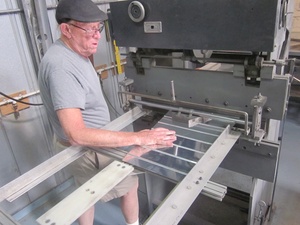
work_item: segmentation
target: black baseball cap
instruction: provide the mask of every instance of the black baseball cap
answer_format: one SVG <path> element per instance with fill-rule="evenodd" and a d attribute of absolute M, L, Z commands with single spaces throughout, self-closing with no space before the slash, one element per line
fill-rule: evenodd
<path fill-rule="evenodd" d="M 59 24 L 67 22 L 70 20 L 73 20 L 86 23 L 93 22 L 104 21 L 108 19 L 107 14 L 100 10 L 96 4 L 90 0 L 60 0 L 57 6 L 56 13 L 56 19 L 58 23 Z"/>

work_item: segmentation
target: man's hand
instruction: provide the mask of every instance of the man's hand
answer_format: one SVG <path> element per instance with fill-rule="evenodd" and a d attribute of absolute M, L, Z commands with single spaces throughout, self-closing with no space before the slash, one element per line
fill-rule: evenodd
<path fill-rule="evenodd" d="M 156 129 L 147 130 L 143 130 L 139 132 L 138 131 L 138 136 L 140 144 L 138 145 L 142 146 L 157 145 L 172 147 L 173 146 L 173 142 L 177 140 L 175 131 L 164 128 L 154 128 Z"/>
<path fill-rule="evenodd" d="M 175 131 L 170 130 L 163 128 L 154 128 L 156 129 L 147 130 L 143 130 L 137 133 L 139 139 L 140 139 L 139 143 L 141 143 L 138 145 L 133 147 L 123 159 L 123 161 L 127 162 L 132 159 L 136 157 L 140 157 L 144 154 L 152 150 L 171 147 L 173 146 L 173 142 L 177 140 Z"/>
<path fill-rule="evenodd" d="M 171 146 L 155 145 L 149 145 L 147 146 L 134 146 L 126 155 L 123 159 L 124 162 L 128 162 L 132 159 L 137 158 L 135 157 L 140 157 L 145 154 L 152 150 L 160 149 L 164 148 L 168 148 Z"/>

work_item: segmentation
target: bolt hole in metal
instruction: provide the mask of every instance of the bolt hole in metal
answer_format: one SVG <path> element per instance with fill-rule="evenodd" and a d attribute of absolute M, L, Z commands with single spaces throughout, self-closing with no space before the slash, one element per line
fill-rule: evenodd
<path fill-rule="evenodd" d="M 46 223 L 50 223 L 51 221 L 52 220 L 48 219 L 44 222 Z M 55 224 L 57 223 L 53 222 L 49 225 L 57 225 Z"/>
<path fill-rule="evenodd" d="M 95 194 L 95 191 L 91 191 L 90 194 L 93 194 L 91 195 Z"/>
<path fill-rule="evenodd" d="M 41 44 L 42 42 L 42 35 L 38 35 L 37 38 L 37 39 Z M 43 34 L 45 40 L 49 39 L 47 38 L 49 37 L 45 34 Z"/>

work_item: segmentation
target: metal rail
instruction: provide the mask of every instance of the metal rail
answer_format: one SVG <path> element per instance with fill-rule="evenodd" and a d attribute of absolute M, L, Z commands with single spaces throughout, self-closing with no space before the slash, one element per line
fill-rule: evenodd
<path fill-rule="evenodd" d="M 22 95 L 14 97 L 13 98 L 17 100 L 21 100 L 38 94 L 41 92 L 38 90 L 36 91 Z M 11 99 L 6 99 L 8 100 L 4 100 L 0 102 L 0 106 L 6 105 L 7 104 L 14 103 L 15 101 Z"/>
<path fill-rule="evenodd" d="M 35 167 L 19 177 L 5 185 L 0 188 L 0 203 L 4 200 L 13 201 L 46 179 L 86 153 L 87 149 L 79 146 L 72 146 L 67 148 L 39 165 Z M 137 119 L 146 113 L 137 107 L 103 127 L 103 129 L 110 130 L 115 130 L 115 131 L 123 129 Z"/>
<path fill-rule="evenodd" d="M 24 10 L 18 9 L 11 9 L 9 10 L 0 10 L 0 15 L 14 14 L 22 12 Z"/>
<path fill-rule="evenodd" d="M 71 224 L 81 215 L 103 197 L 107 193 L 131 173 L 134 169 L 133 167 L 127 164 L 115 161 L 109 165 L 102 170 L 81 186 L 68 196 L 57 204 L 52 208 L 37 219 L 38 224 L 42 225 L 57 224 L 55 225 Z M 80 198 L 80 202 L 76 201 Z"/>
<path fill-rule="evenodd" d="M 205 154 L 193 168 L 177 186 L 173 190 L 162 203 L 148 219 L 144 225 L 156 225 L 158 220 L 160 224 L 171 225 L 178 224 L 195 199 L 203 189 L 206 184 L 232 147 L 240 136 L 240 132 L 231 132 L 228 125 L 224 131 Z"/>
<path fill-rule="evenodd" d="M 192 103 L 181 101 L 176 100 L 176 104 L 181 105 L 193 107 L 197 107 L 207 111 L 211 111 L 214 113 L 222 113 L 233 116 L 243 116 L 245 121 L 241 120 L 232 118 L 209 113 L 201 112 L 191 109 L 186 109 L 181 107 L 169 106 L 174 104 L 175 103 L 170 100 L 160 98 L 146 95 L 137 93 L 127 92 L 118 92 L 120 93 L 134 96 L 138 96 L 149 99 L 156 100 L 166 103 L 170 104 L 168 105 L 164 105 L 156 103 L 148 102 L 140 100 L 131 99 L 129 100 L 131 103 L 143 105 L 151 107 L 159 108 L 168 110 L 181 112 L 195 115 L 208 117 L 223 121 L 229 121 L 244 125 L 244 134 L 248 134 L 249 133 L 249 129 L 248 114 L 247 112 L 229 109 L 220 108 L 216 107 Z"/>
<path fill-rule="evenodd" d="M 180 56 L 160 55 L 148 55 L 142 54 L 138 56 L 141 58 L 161 59 L 172 59 L 187 60 L 191 60 L 191 59 L 195 60 L 199 60 L 203 61 L 207 63 L 218 63 L 237 64 L 244 65 L 246 57 L 250 57 L 253 55 L 244 55 L 245 57 L 244 59 L 236 59 L 216 58 L 207 58 L 203 57 L 187 56 Z M 275 60 L 269 61 L 265 60 L 267 61 L 263 61 L 262 65 L 276 65 L 283 66 L 287 65 L 287 62 L 283 60 Z"/>
<path fill-rule="evenodd" d="M 49 177 L 80 157 L 86 153 L 86 150 L 79 147 L 69 147 L 51 158 L 32 169 L 27 172 L 19 177 L 0 188 L 0 202 L 6 199 L 7 201 L 11 202 L 13 201 Z"/>

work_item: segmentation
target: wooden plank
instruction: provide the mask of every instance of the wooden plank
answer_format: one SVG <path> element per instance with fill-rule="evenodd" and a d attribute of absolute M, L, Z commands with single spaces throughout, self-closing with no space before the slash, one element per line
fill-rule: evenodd
<path fill-rule="evenodd" d="M 66 225 L 71 224 L 81 215 L 88 209 L 98 201 L 115 186 L 133 171 L 133 167 L 127 164 L 115 161 L 114 160 L 111 164 L 106 167 L 80 187 L 67 197 L 56 205 L 51 209 L 37 219 L 38 224 L 43 225 L 55 224 L 56 225 Z"/>
<path fill-rule="evenodd" d="M 106 64 L 102 64 L 102 65 L 95 66 L 95 70 L 98 71 L 100 70 L 101 71 L 100 78 L 103 80 L 108 78 L 108 74 L 109 70 L 112 74 L 112 75 L 116 75 L 115 71 L 117 68 L 115 67 L 117 67 L 116 63 L 111 63 L 111 66 L 107 66 Z M 126 59 L 123 59 L 120 61 L 121 65 L 121 72 L 124 73 L 124 64 L 126 63 Z"/>
<path fill-rule="evenodd" d="M 96 66 L 95 69 L 96 71 L 100 70 L 102 71 L 100 75 L 99 75 L 102 81 L 103 80 L 108 78 L 108 70 L 105 70 L 106 67 L 107 69 L 107 65 L 105 64 L 101 64 L 103 65 Z"/>
<path fill-rule="evenodd" d="M 22 103 L 16 102 L 15 107 L 17 108 L 14 108 L 12 104 L 8 104 L 0 106 L 0 112 L 3 116 L 11 114 L 15 112 L 16 111 L 20 111 L 30 107 L 27 105 Z M 21 96 L 26 94 L 26 91 L 24 90 L 8 95 L 13 98 Z M 8 98 L 4 97 L 0 97 L 0 102 L 4 101 L 9 100 Z M 22 101 L 28 103 L 29 103 L 29 98 L 25 98 L 20 101 Z"/>

